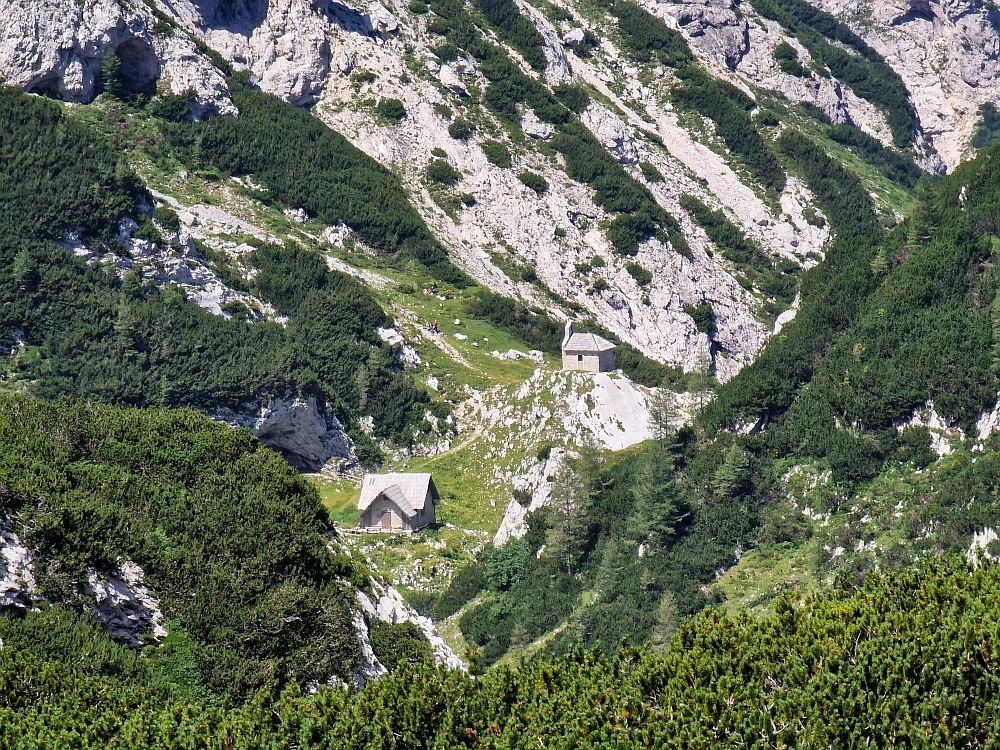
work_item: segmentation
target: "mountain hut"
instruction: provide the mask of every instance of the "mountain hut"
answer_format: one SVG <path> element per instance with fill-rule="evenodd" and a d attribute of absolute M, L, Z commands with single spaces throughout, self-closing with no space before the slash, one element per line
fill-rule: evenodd
<path fill-rule="evenodd" d="M 362 485 L 362 493 L 357 508 L 362 513 L 358 527 L 370 532 L 413 532 L 436 522 L 436 504 L 440 497 L 430 473 L 389 473 L 366 475 Z"/>

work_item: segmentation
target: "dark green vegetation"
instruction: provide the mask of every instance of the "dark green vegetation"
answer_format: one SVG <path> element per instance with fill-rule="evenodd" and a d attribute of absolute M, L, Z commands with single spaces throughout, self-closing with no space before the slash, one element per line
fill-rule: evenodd
<path fill-rule="evenodd" d="M 766 306 L 765 315 L 772 317 L 787 308 L 793 301 L 798 289 L 799 266 L 791 261 L 782 258 L 776 254 L 770 259 L 755 241 L 751 240 L 719 210 L 711 210 L 694 196 L 685 194 L 680 197 L 681 206 L 690 213 L 727 260 L 733 263 L 738 274 L 737 279 L 742 284 L 756 288 L 770 299 Z"/>
<path fill-rule="evenodd" d="M 371 247 L 389 254 L 399 253 L 422 262 L 435 277 L 452 284 L 467 283 L 463 274 L 449 262 L 447 255 L 408 200 L 397 178 L 315 117 L 272 96 L 233 83 L 233 99 L 241 113 L 239 118 L 213 118 L 208 121 L 164 128 L 174 149 L 197 169 L 213 166 L 225 173 L 251 176 L 266 187 L 273 198 L 288 207 L 301 207 L 327 224 L 343 223 L 355 231 Z"/>
<path fill-rule="evenodd" d="M 900 77 L 881 56 L 843 23 L 830 14 L 815 8 L 803 0 L 751 0 L 752 7 L 764 17 L 777 21 L 808 50 L 820 74 L 831 75 L 851 87 L 855 93 L 884 111 L 896 146 L 901 148 L 911 145 L 914 139 L 915 114 L 905 85 Z"/>
<path fill-rule="evenodd" d="M 389 122 L 399 122 L 407 116 L 405 105 L 398 99 L 389 98 L 380 100 L 375 108 L 376 113 L 381 120 Z"/>
<path fill-rule="evenodd" d="M 110 146 L 94 136 L 85 126 L 64 117 L 58 105 L 25 95 L 17 89 L 0 87 L 0 106 L 4 127 L 0 133 L 0 235 L 9 249 L 14 250 L 14 242 L 24 237 L 42 240 L 61 240 L 67 227 L 82 226 L 87 228 L 85 239 L 110 241 L 116 232 L 118 219 L 123 215 L 136 213 L 137 202 L 148 195 L 135 173 L 120 164 L 118 156 Z M 34 283 L 37 276 L 33 273 L 27 283 Z M 3 265 L 12 266 L 13 255 Z M 26 249 L 30 243 L 25 241 L 19 246 Z"/>
<path fill-rule="evenodd" d="M 495 141 L 484 141 L 480 145 L 488 161 L 497 166 L 503 168 L 510 168 L 512 165 L 512 159 L 510 151 L 505 144 Z"/>
<path fill-rule="evenodd" d="M 784 169 L 759 131 L 749 113 L 755 106 L 754 101 L 736 86 L 713 78 L 700 68 L 686 66 L 677 71 L 682 84 L 674 89 L 675 100 L 713 121 L 717 132 L 731 152 L 742 160 L 761 184 L 767 189 L 779 193 L 784 189 L 786 178 Z"/>
<path fill-rule="evenodd" d="M 567 107 L 572 112 L 578 114 L 584 111 L 590 103 L 591 99 L 590 96 L 584 88 L 578 85 L 568 84 L 561 84 L 553 87 L 553 92 L 559 101 Z"/>
<path fill-rule="evenodd" d="M 528 548 L 542 555 L 529 555 L 519 576 L 505 587 L 483 578 L 489 598 L 464 614 L 460 624 L 467 639 L 481 648 L 487 664 L 559 627 L 544 652 L 558 655 L 577 642 L 613 647 L 624 635 L 661 644 L 681 619 L 714 602 L 715 571 L 735 564 L 739 549 L 759 548 L 771 555 L 812 548 L 806 568 L 822 579 L 834 573 L 859 582 L 870 569 L 904 567 L 935 551 L 967 548 L 974 532 L 1000 523 L 1000 506 L 992 489 L 1000 482 L 996 437 L 987 441 L 984 453 L 964 452 L 937 466 L 926 428 L 896 428 L 930 401 L 946 421 L 973 435 L 977 418 L 993 408 L 1000 385 L 997 340 L 1000 234 L 1000 162 L 994 149 L 934 186 L 924 177 L 913 216 L 889 235 L 874 220 L 858 221 L 831 245 L 825 261 L 802 276 L 802 308 L 755 362 L 721 388 L 693 429 L 680 430 L 606 466 L 585 451 L 562 476 L 552 477 L 554 505 L 529 517 Z M 806 464 L 830 481 L 806 501 L 831 517 L 831 523 L 815 529 L 789 501 L 784 488 L 790 466 Z M 712 228 L 731 251 L 753 252 L 744 239 L 720 222 Z M 761 433 L 746 435 L 721 430 L 740 424 L 764 426 Z M 690 308 L 703 331 L 709 323 L 705 309 Z M 879 539 L 878 554 L 851 551 Z M 931 473 L 926 481 L 908 479 L 917 468 Z M 688 376 L 691 391 L 705 387 Z M 695 215 L 708 210 L 688 201 Z M 652 412 L 670 413 L 669 403 Z M 717 217 L 701 217 L 710 228 Z"/>
<path fill-rule="evenodd" d="M 382 342 L 374 328 L 391 323 L 374 299 L 355 279 L 328 270 L 320 257 L 295 248 L 261 248 L 250 261 L 258 274 L 251 284 L 233 273 L 227 280 L 262 297 L 291 318 L 287 328 L 268 322 L 246 323 L 246 307 L 229 319 L 213 315 L 186 301 L 177 286 L 159 290 L 132 272 L 120 281 L 113 267 L 86 264 L 53 242 L 73 227 L 84 227 L 83 238 L 91 247 L 125 251 L 115 238 L 119 217 L 136 211 L 145 189 L 102 138 L 61 113 L 58 105 L 8 89 L 0 89 L 0 102 L 6 126 L 0 136 L 0 191 L 0 330 L 6 338 L 21 328 L 27 348 L 22 356 L 6 361 L 7 374 L 24 378 L 34 394 L 52 397 L 67 395 L 135 405 L 230 407 L 268 395 L 310 391 L 334 407 L 340 419 L 350 426 L 361 414 L 375 415 L 377 435 L 406 441 L 416 428 L 426 399 L 398 370 L 393 349 Z M 307 207 L 322 211 L 322 196 L 345 198 L 337 207 L 375 240 L 393 212 L 371 214 L 373 223 L 365 226 L 349 206 L 351 191 L 334 191 L 335 183 L 322 183 Z M 194 130 L 203 153 L 212 153 L 212 142 L 230 122 L 220 117 L 208 124 L 175 126 Z M 161 206 L 153 215 L 168 232 L 177 216 Z M 367 460 L 378 456 L 359 430 L 355 430 Z M 137 234 L 158 238 L 158 229 L 146 218 Z M 246 101 L 242 122 L 252 129 L 255 108 Z M 386 204 L 413 210 L 386 191 Z M 372 185 L 356 186 L 357 206 Z M 285 127 L 282 138 L 267 142 L 283 144 L 291 137 Z M 281 287 L 295 279 L 294 293 Z M 268 104 L 278 101 L 262 97 L 258 101 Z"/>
<path fill-rule="evenodd" d="M 775 60 L 779 63 L 779 67 L 785 74 L 800 77 L 808 78 L 810 74 L 801 64 L 799 60 L 798 53 L 793 46 L 786 42 L 782 42 L 775 47 L 772 54 Z"/>
<path fill-rule="evenodd" d="M 458 118 L 448 125 L 448 132 L 451 137 L 460 140 L 466 140 L 471 136 L 474 130 L 473 124 L 463 118 Z"/>
<path fill-rule="evenodd" d="M 426 172 L 427 179 L 432 182 L 447 185 L 453 184 L 461 178 L 461 173 L 453 167 L 446 160 L 438 158 L 432 161 L 428 166 Z"/>
<path fill-rule="evenodd" d="M 647 181 L 652 183 L 663 182 L 664 178 L 662 174 L 654 165 L 648 162 L 640 162 L 639 167 L 644 177 Z"/>
<path fill-rule="evenodd" d="M 684 312 L 691 317 L 695 324 L 698 331 L 712 336 L 716 330 L 716 326 L 714 312 L 711 303 L 704 303 L 699 305 L 689 305 L 684 307 Z"/>
<path fill-rule="evenodd" d="M 831 126 L 828 131 L 829 137 L 836 142 L 849 147 L 891 180 L 904 187 L 910 189 L 915 187 L 923 172 L 911 158 L 883 146 L 878 140 L 856 127 L 846 124 Z"/>
<path fill-rule="evenodd" d="M 5 648 L 0 656 L 0 745 L 13 748 L 72 732 L 75 747 L 141 750 L 179 745 L 230 748 L 272 747 L 327 748 L 531 748 L 539 745 L 594 748 L 711 747 L 751 741 L 771 746 L 986 747 L 1000 730 L 1000 693 L 993 646 L 999 636 L 1000 568 L 992 563 L 973 571 L 953 556 L 900 573 L 870 578 L 862 589 L 843 588 L 801 603 L 783 598 L 768 618 L 728 617 L 713 609 L 680 625 L 663 656 L 626 647 L 607 655 L 579 650 L 560 658 L 493 670 L 477 680 L 421 665 L 406 667 L 355 694 L 325 687 L 311 697 L 292 687 L 280 695 L 260 695 L 237 709 L 164 694 L 153 678 L 124 680 L 136 673 L 126 654 L 113 650 L 83 667 L 70 650 Z"/>
<path fill-rule="evenodd" d="M 980 106 L 979 111 L 980 119 L 972 141 L 973 148 L 980 149 L 988 147 L 1000 141 L 1000 110 L 990 101 Z"/>
<path fill-rule="evenodd" d="M 622 36 L 626 46 L 638 59 L 645 61 L 656 59 L 663 64 L 673 67 L 678 67 L 693 62 L 694 57 L 682 35 L 669 27 L 659 18 L 653 15 L 631 0 L 601 0 L 598 4 L 605 6 L 618 21 L 618 29 Z"/>
<path fill-rule="evenodd" d="M 518 175 L 518 179 L 527 187 L 536 193 L 539 197 L 548 190 L 549 186 L 548 182 L 542 176 L 530 171 L 525 170 Z"/>
<path fill-rule="evenodd" d="M 553 354 L 559 354 L 563 333 L 562 326 L 542 311 L 529 309 L 519 302 L 484 289 L 471 299 L 467 308 L 468 314 L 486 320 L 508 331 L 517 338 L 533 348 Z"/>
<path fill-rule="evenodd" d="M 652 282 L 652 273 L 639 264 L 634 262 L 626 264 L 626 270 L 641 288 L 647 286 Z"/>
<path fill-rule="evenodd" d="M 180 410 L 141 410 L 66 402 L 52 403 L 9 396 L 0 397 L 0 512 L 40 555 L 35 576 L 47 600 L 84 611 L 87 602 L 81 596 L 89 567 L 108 572 L 123 558 L 139 563 L 160 598 L 164 613 L 186 639 L 180 658 L 169 660 L 171 648 L 151 649 L 142 660 L 110 646 L 87 626 L 50 613 L 37 616 L 52 621 L 51 648 L 67 648 L 82 639 L 115 664 L 97 672 L 141 680 L 143 673 L 162 670 L 165 681 L 236 698 L 338 674 L 349 679 L 362 658 L 345 598 L 367 578 L 347 557 L 326 548 L 330 525 L 316 491 L 275 453 L 260 446 L 248 431 L 235 431 L 192 412 Z M 18 625 L 3 624 L 4 639 Z M 32 648 L 45 649 L 34 636 Z"/>
<path fill-rule="evenodd" d="M 991 409 L 998 387 L 995 363 L 996 253 L 1000 245 L 1000 196 L 997 154 L 991 150 L 932 187 L 923 181 L 914 213 L 888 236 L 873 235 L 836 242 L 823 264 L 803 278 L 803 306 L 793 324 L 783 331 L 784 341 L 766 348 L 761 358 L 732 381 L 708 410 L 713 424 L 732 424 L 737 418 L 773 420 L 766 439 L 776 451 L 791 450 L 800 455 L 826 457 L 839 480 L 852 485 L 872 477 L 893 454 L 896 432 L 892 425 L 932 399 L 936 410 L 970 431 L 980 412 Z M 835 425 L 855 425 L 850 432 Z"/>
<path fill-rule="evenodd" d="M 824 150 L 808 137 L 792 130 L 786 130 L 778 140 L 777 145 L 803 177 L 815 196 L 824 213 L 828 216 L 839 238 L 877 236 L 882 232 L 870 197 L 859 178 L 827 155 Z"/>
<path fill-rule="evenodd" d="M 514 0 L 477 0 L 477 5 L 492 25 L 498 28 L 504 39 L 510 43 L 533 69 L 542 73 L 547 65 L 543 47 L 544 40 L 532 22 L 522 15 Z"/>
<path fill-rule="evenodd" d="M 370 632 L 372 648 L 378 660 L 392 670 L 402 662 L 409 664 L 433 664 L 433 654 L 426 638 L 418 626 L 409 622 L 391 624 L 376 620 L 371 623 Z"/>

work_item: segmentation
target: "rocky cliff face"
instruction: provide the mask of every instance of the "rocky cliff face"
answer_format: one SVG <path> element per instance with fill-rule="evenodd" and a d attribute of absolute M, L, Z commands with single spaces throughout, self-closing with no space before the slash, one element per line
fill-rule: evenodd
<path fill-rule="evenodd" d="M 5 520 L 0 517 L 0 617 L 10 612 L 22 613 L 35 607 L 42 599 L 36 585 L 33 571 L 34 553 L 24 545 L 18 535 L 10 531 Z"/>
<path fill-rule="evenodd" d="M 329 407 L 321 406 L 313 396 L 290 398 L 272 398 L 265 401 L 244 404 L 237 410 L 221 408 L 213 411 L 210 416 L 233 427 L 248 428 L 263 444 L 280 452 L 295 466 L 306 471 L 320 471 L 328 462 L 351 463 L 355 460 L 353 442 Z"/>
<path fill-rule="evenodd" d="M 968 154 L 968 145 L 978 120 L 977 110 L 981 104 L 1000 100 L 1000 14 L 993 3 L 974 0 L 820 0 L 814 4 L 844 20 L 891 64 L 905 82 L 925 134 L 950 172 Z"/>
<path fill-rule="evenodd" d="M 0 23 L 0 76 L 27 89 L 78 102 L 93 98 L 102 56 L 115 50 L 130 81 L 198 91 L 199 113 L 234 113 L 223 77 L 195 47 L 196 38 L 215 48 L 265 90 L 298 104 L 316 104 L 315 113 L 375 158 L 398 169 L 424 218 L 460 264 L 479 281 L 497 291 L 552 309 L 552 295 L 584 310 L 605 327 L 654 358 L 693 370 L 709 356 L 719 379 L 726 380 L 754 358 L 772 330 L 758 315 L 762 300 L 739 284 L 733 270 L 679 206 L 678 197 L 687 193 L 724 212 L 749 235 L 776 254 L 807 266 L 822 254 L 830 232 L 804 220 L 814 198 L 793 178 L 777 201 L 764 201 L 761 189 L 737 168 L 708 125 L 694 127 L 666 101 L 672 78 L 656 64 L 639 67 L 615 47 L 611 22 L 561 0 L 557 15 L 524 1 L 518 6 L 542 34 L 547 65 L 542 78 L 548 85 L 583 80 L 599 94 L 581 118 L 611 155 L 648 186 L 662 206 L 679 218 L 693 252 L 689 259 L 656 238 L 642 244 L 636 259 L 616 258 L 602 228 L 611 217 L 595 203 L 591 189 L 568 179 L 561 158 L 545 145 L 553 129 L 525 110 L 522 122 L 523 142 L 505 135 L 506 127 L 477 102 L 486 82 L 471 58 L 441 59 L 436 53 L 440 38 L 427 31 L 428 14 L 415 14 L 400 0 L 349 5 L 328 0 L 183 0 L 156 4 L 159 16 L 141 2 L 47 0 L 14 6 Z M 928 168 L 953 168 L 965 153 L 980 102 L 996 100 L 999 38 L 989 4 L 967 0 L 866 2 L 862 0 L 816 0 L 815 4 L 847 22 L 895 67 L 909 87 L 926 142 L 938 149 L 923 156 Z M 748 3 L 641 0 L 644 7 L 683 33 L 710 72 L 744 87 L 747 83 L 823 109 L 834 122 L 852 122 L 887 143 L 891 141 L 883 113 L 833 78 L 782 74 L 771 53 L 780 42 L 790 42 L 807 66 L 809 53 L 772 21 L 760 17 Z M 448 191 L 427 183 L 423 175 L 434 151 L 461 173 L 461 180 Z M 684 307 L 711 302 L 717 321 L 712 339 L 699 332 Z M 407 114 L 398 124 L 379 120 L 371 104 L 386 97 L 402 100 Z M 512 151 L 512 168 L 497 167 L 482 151 L 484 141 L 500 139 Z M 225 291 L 195 278 L 209 309 L 221 308 Z M 540 196 L 517 179 L 523 169 L 541 175 L 551 187 Z M 460 115 L 474 126 L 466 137 L 451 137 L 448 124 Z M 639 285 L 625 267 L 633 261 L 653 274 L 650 284 Z M 587 33 L 599 44 L 587 55 L 575 53 Z M 639 162 L 650 164 L 666 179 L 650 183 Z M 476 204 L 461 209 L 454 196 L 470 196 Z M 510 268 L 532 268 L 534 284 Z"/>
<path fill-rule="evenodd" d="M 0 79 L 31 92 L 52 95 L 69 102 L 88 102 L 97 94 L 102 60 L 111 51 L 120 57 L 122 75 L 135 89 L 160 84 L 176 95 L 193 88 L 196 93 L 196 115 L 235 114 L 224 77 L 198 49 L 194 41 L 181 29 L 158 20 L 144 3 L 120 3 L 113 0 L 85 0 L 79 3 L 60 0 L 42 0 L 28 3 L 5 3 L 0 22 Z"/>
<path fill-rule="evenodd" d="M 88 582 L 84 590 L 85 595 L 93 600 L 93 605 L 90 614 L 101 624 L 112 639 L 119 643 L 133 647 L 137 647 L 150 640 L 157 642 L 168 635 L 163 623 L 165 619 L 160 609 L 159 601 L 144 584 L 144 574 L 142 568 L 133 562 L 124 560 L 117 568 L 107 571 L 88 569 Z"/>

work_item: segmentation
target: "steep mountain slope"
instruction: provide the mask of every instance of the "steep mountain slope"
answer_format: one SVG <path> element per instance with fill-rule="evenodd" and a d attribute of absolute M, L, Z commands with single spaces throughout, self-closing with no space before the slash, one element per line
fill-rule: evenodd
<path fill-rule="evenodd" d="M 604 327 L 656 359 L 694 370 L 707 353 L 718 377 L 725 381 L 757 354 L 775 318 L 793 299 L 724 255 L 721 259 L 681 203 L 686 194 L 725 211 L 749 238 L 768 248 L 764 261 L 785 273 L 820 256 L 828 236 L 809 189 L 794 176 L 774 184 L 775 193 L 763 198 L 768 179 L 754 174 L 753 160 L 766 157 L 768 131 L 757 128 L 726 99 L 752 109 L 753 101 L 724 88 L 702 104 L 672 94 L 680 79 L 671 72 L 690 52 L 665 64 L 649 53 L 676 38 L 678 51 L 687 47 L 671 26 L 692 42 L 696 57 L 714 74 L 752 87 L 787 124 L 800 126 L 797 114 L 766 92 L 820 106 L 835 122 L 855 122 L 885 141 L 888 135 L 886 99 L 861 87 L 859 95 L 825 71 L 783 74 L 770 53 L 788 30 L 766 10 L 701 9 L 681 3 L 649 6 L 666 24 L 635 6 L 519 7 L 511 3 L 462 9 L 446 6 L 356 10 L 337 4 L 321 7 L 290 4 L 176 4 L 169 8 L 84 6 L 70 54 L 58 44 L 39 50 L 32 68 L 17 60 L 4 63 L 8 79 L 39 90 L 73 75 L 81 60 L 92 78 L 101 56 L 130 40 L 122 52 L 130 82 L 148 87 L 135 51 L 198 37 L 222 52 L 238 68 L 248 66 L 260 86 L 296 103 L 318 102 L 315 112 L 368 153 L 396 166 L 423 217 L 461 266 L 492 288 L 564 314 L 585 310 Z M 514 80 L 584 85 L 573 102 L 586 129 L 572 136 L 563 123 L 538 122 L 538 102 L 519 102 L 532 85 L 507 102 L 478 95 Z M 631 203 L 609 203 L 588 174 L 599 142 L 625 169 L 609 164 L 601 168 L 639 191 Z M 609 236 L 605 228 L 623 209 L 631 216 L 644 202 L 675 217 L 684 236 L 653 238 L 655 226 L 620 218 Z M 906 199 L 870 166 L 861 169 L 881 211 L 892 217 Z M 30 23 L 54 23 L 55 6 L 39 6 L 12 20 L 4 34 L 15 39 Z M 710 303 L 716 326 L 709 338 L 684 308 Z M 131 29 L 100 44 L 89 41 L 103 22 Z M 86 101 L 96 89 L 52 85 L 63 98 Z M 175 94 L 186 80 L 160 64 Z M 813 31 L 812 52 L 836 49 Z M 428 177 L 427 168 L 444 160 L 452 170 Z M 533 191 L 518 176 L 546 185 L 552 189 Z M 542 119 L 566 117 L 551 109 Z M 200 107 L 207 94 L 195 86 Z"/>
<path fill-rule="evenodd" d="M 996 557 L 997 409 L 998 148 L 973 149 L 996 140 L 996 12 L 990 3 L 810 4 L 800 0 L 693 3 L 414 0 L 405 5 L 235 1 L 50 2 L 16 5 L 0 25 L 0 113 L 0 332 L 5 337 L 4 385 L 8 448 L 3 454 L 0 603 L 26 620 L 0 622 L 1 637 L 16 645 L 3 678 L 39 667 L 159 712 L 191 704 L 214 721 L 256 726 L 255 706 L 288 688 L 283 711 L 319 711 L 328 723 L 372 706 L 331 692 L 300 700 L 295 690 L 383 676 L 397 661 L 460 664 L 434 631 L 435 623 L 475 670 L 498 663 L 497 705 L 440 730 L 484 745 L 487 732 L 519 742 L 522 718 L 485 731 L 481 716 L 512 717 L 504 663 L 599 644 L 609 658 L 624 637 L 674 655 L 646 662 L 640 688 L 615 677 L 613 689 L 655 712 L 700 637 L 719 638 L 735 625 L 706 607 L 774 609 L 779 626 L 799 617 L 781 592 L 805 593 L 956 550 Z M 411 538 L 336 535 L 333 522 L 353 523 L 359 467 L 433 471 L 443 492 L 439 529 Z M 562 322 L 569 318 L 619 341 L 617 375 L 557 373 Z M 228 695 L 249 706 L 238 720 L 198 702 Z M 399 687 L 429 674 L 405 671 L 382 690 L 405 711 Z M 436 676 L 427 690 L 473 690 L 463 675 Z M 593 655 L 565 662 L 593 664 L 599 681 L 618 670 Z M 740 728 L 758 695 L 747 691 L 731 718 Z M 940 573 L 951 596 L 965 570 L 957 563 Z M 68 667 L 79 654 L 97 654 L 93 671 Z M 272 447 L 313 478 L 299 476 L 259 444 Z M 435 723 L 408 728 L 418 746 Z M 58 711 L 38 710 L 39 733 Z M 530 685 L 549 673 L 525 670 Z"/>

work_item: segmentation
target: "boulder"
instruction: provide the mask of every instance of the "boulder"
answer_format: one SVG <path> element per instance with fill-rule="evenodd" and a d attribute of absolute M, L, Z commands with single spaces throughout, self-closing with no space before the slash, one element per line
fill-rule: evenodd
<path fill-rule="evenodd" d="M 637 148 L 631 134 L 631 130 L 622 120 L 603 105 L 595 101 L 590 104 L 581 117 L 585 124 L 604 146 L 620 163 L 633 164 L 639 162 L 639 156 Z"/>
<path fill-rule="evenodd" d="M 368 15 L 373 31 L 383 31 L 389 33 L 395 33 L 399 27 L 399 20 L 379 2 L 377 1 L 370 3 Z"/>
<path fill-rule="evenodd" d="M 549 140 L 555 135 L 555 126 L 549 123 L 542 123 L 531 109 L 522 116 L 521 125 L 524 134 L 537 140 Z"/>
<path fill-rule="evenodd" d="M 452 66 L 447 64 L 441 64 L 438 73 L 438 78 L 442 85 L 454 93 L 463 96 L 467 96 L 468 92 L 465 86 Z"/>

